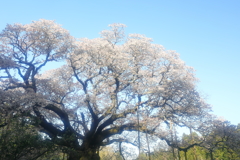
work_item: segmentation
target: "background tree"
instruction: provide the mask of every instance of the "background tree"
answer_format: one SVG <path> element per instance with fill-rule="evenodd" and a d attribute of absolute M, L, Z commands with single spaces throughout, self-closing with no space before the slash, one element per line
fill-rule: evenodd
<path fill-rule="evenodd" d="M 234 159 L 238 156 L 235 151 L 237 151 L 236 149 L 234 152 L 234 149 L 236 145 L 234 144 L 240 144 L 236 135 L 238 135 L 237 128 L 235 125 L 231 125 L 229 122 L 215 119 L 212 122 L 211 126 L 210 127 L 212 128 L 208 128 L 207 132 L 205 131 L 203 135 L 205 140 L 204 139 L 204 143 L 201 146 L 205 148 L 208 152 L 211 159 L 219 158 L 220 159 Z"/>
<path fill-rule="evenodd" d="M 167 51 L 161 45 L 153 44 L 151 39 L 139 34 L 124 35 L 124 24 L 110 24 L 110 30 L 101 31 L 101 38 L 91 39 L 84 38 L 77 41 L 64 29 L 53 21 L 41 20 L 26 25 L 16 24 L 7 26 L 0 35 L 1 71 L 1 95 L 11 94 L 10 98 L 2 99 L 1 109 L 5 111 L 7 116 L 9 112 L 28 113 L 37 119 L 42 132 L 48 135 L 52 142 L 57 145 L 67 147 L 66 151 L 69 155 L 69 159 L 73 160 L 86 159 L 99 159 L 99 148 L 116 142 L 124 142 L 135 143 L 121 135 L 125 131 L 137 131 L 150 134 L 156 133 L 161 134 L 166 123 L 172 122 L 177 125 L 181 125 L 184 118 L 200 115 L 209 108 L 195 89 L 195 85 L 197 80 L 194 75 L 194 70 L 190 67 L 186 66 L 175 51 Z M 48 63 L 65 59 L 67 64 L 57 69 L 51 70 L 41 74 L 40 70 Z M 151 124 L 145 123 L 151 121 Z"/>
<path fill-rule="evenodd" d="M 59 147 L 54 144 L 48 139 L 44 139 L 43 135 L 40 135 L 34 124 L 36 122 L 31 120 L 31 118 L 22 115 L 20 116 L 15 115 L 8 123 L 9 124 L 5 126 L 0 128 L 0 154 L 1 152 L 0 160 L 21 160 L 25 159 L 32 160 L 41 159 L 43 156 L 46 160 L 46 158 L 55 159 L 60 159 L 60 155 L 61 151 Z"/>

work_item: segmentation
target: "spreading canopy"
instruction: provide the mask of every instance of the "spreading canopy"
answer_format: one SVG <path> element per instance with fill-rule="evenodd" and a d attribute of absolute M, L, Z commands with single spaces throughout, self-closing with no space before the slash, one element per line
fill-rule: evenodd
<path fill-rule="evenodd" d="M 151 39 L 139 34 L 131 34 L 125 37 L 123 24 L 110 24 L 110 30 L 105 30 L 100 33 L 101 37 L 94 39 L 85 39 L 76 40 L 64 29 L 53 21 L 45 20 L 40 20 L 26 25 L 16 24 L 7 26 L 0 35 L 0 42 L 1 96 L 1 109 L 7 115 L 15 111 L 28 112 L 30 116 L 38 118 L 42 129 L 56 144 L 71 147 L 85 154 L 86 148 L 91 148 L 93 153 L 102 145 L 106 145 L 114 142 L 128 140 L 117 137 L 124 131 L 138 131 L 150 133 L 161 132 L 163 124 L 174 123 L 182 125 L 187 118 L 199 116 L 208 109 L 208 105 L 204 102 L 196 90 L 196 80 L 193 68 L 185 65 L 176 52 L 167 50 L 161 45 L 153 44 Z M 64 65 L 60 68 L 40 73 L 40 71 L 48 62 L 66 60 Z"/>

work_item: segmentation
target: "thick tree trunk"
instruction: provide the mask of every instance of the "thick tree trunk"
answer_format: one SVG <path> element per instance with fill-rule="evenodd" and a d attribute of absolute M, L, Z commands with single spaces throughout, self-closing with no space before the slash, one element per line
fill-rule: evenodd
<path fill-rule="evenodd" d="M 68 160 L 100 160 L 100 156 L 97 154 L 87 154 L 83 155 L 77 154 L 70 154 L 68 158 Z"/>
<path fill-rule="evenodd" d="M 81 156 L 80 152 L 76 151 L 70 151 L 68 154 L 68 160 L 80 160 Z"/>
<path fill-rule="evenodd" d="M 80 160 L 100 160 L 100 156 L 96 153 L 90 152 L 85 152 L 87 153 L 83 153 L 81 156 Z"/>
<path fill-rule="evenodd" d="M 68 154 L 68 160 L 100 160 L 100 157 L 98 153 L 91 150 L 79 151 L 71 150 L 73 151 L 69 151 Z"/>

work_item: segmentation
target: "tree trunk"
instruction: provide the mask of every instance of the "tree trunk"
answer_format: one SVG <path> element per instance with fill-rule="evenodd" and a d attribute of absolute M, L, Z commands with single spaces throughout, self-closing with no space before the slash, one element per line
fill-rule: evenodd
<path fill-rule="evenodd" d="M 173 128 L 172 124 L 172 120 L 170 123 L 170 128 L 171 138 L 172 144 L 174 142 L 173 135 L 173 131 L 172 126 Z M 175 147 L 171 146 L 172 149 L 173 159 L 176 160 L 176 156 L 175 153 L 174 148 Z"/>
<path fill-rule="evenodd" d="M 79 151 L 75 151 L 73 150 L 68 152 L 68 160 L 100 160 L 100 157 L 98 153 L 94 151 L 89 149 L 90 150 Z"/>
<path fill-rule="evenodd" d="M 211 160 L 215 160 L 213 158 L 213 151 L 210 150 L 210 154 Z"/>
<path fill-rule="evenodd" d="M 80 160 L 100 160 L 100 157 L 98 153 L 94 150 L 88 149 L 90 150 L 86 150 L 81 152 L 81 156 Z"/>
<path fill-rule="evenodd" d="M 139 157 L 141 153 L 141 146 L 140 133 L 139 120 L 139 106 L 137 109 L 137 115 L 138 129 L 138 143 L 139 147 L 138 145 Z"/>
<path fill-rule="evenodd" d="M 121 146 L 122 142 L 119 142 L 119 151 L 121 156 L 123 160 L 125 160 L 125 158 L 122 152 L 122 147 Z"/>
<path fill-rule="evenodd" d="M 68 152 L 68 160 L 80 160 L 81 156 L 80 152 L 76 151 L 75 151 L 71 150 L 73 151 Z"/>
<path fill-rule="evenodd" d="M 185 160 L 189 160 L 187 158 L 187 151 L 184 151 L 185 159 Z"/>
<path fill-rule="evenodd" d="M 148 137 L 148 134 L 146 132 L 146 139 L 148 150 L 148 159 L 151 160 L 150 149 Z"/>
<path fill-rule="evenodd" d="M 175 141 L 178 147 L 178 143 L 177 138 L 175 125 L 173 125 L 173 128 Z M 180 152 L 178 148 L 177 149 L 178 159 L 181 160 Z"/>
<path fill-rule="evenodd" d="M 81 160 L 100 160 L 100 156 L 97 154 L 85 154 L 87 155 L 83 155 L 80 159 Z"/>

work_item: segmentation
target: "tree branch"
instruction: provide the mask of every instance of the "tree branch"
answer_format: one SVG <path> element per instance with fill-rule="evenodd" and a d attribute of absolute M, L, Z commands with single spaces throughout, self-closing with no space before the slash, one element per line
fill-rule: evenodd
<path fill-rule="evenodd" d="M 47 121 L 44 117 L 38 110 L 35 105 L 33 108 L 34 112 L 40 121 L 39 125 L 43 127 L 47 132 L 46 132 L 51 138 L 54 137 L 58 136 L 59 135 L 63 135 L 63 131 L 60 130 L 53 126 L 51 123 L 47 122 Z"/>
<path fill-rule="evenodd" d="M 82 139 L 84 138 L 83 135 L 80 134 L 75 131 L 72 127 L 69 120 L 68 115 L 66 112 L 55 106 L 51 104 L 50 104 L 45 107 L 44 108 L 52 111 L 56 113 L 61 119 L 64 124 L 64 128 L 63 133 L 65 133 L 69 131 L 77 135 L 78 137 L 78 138 Z"/>

